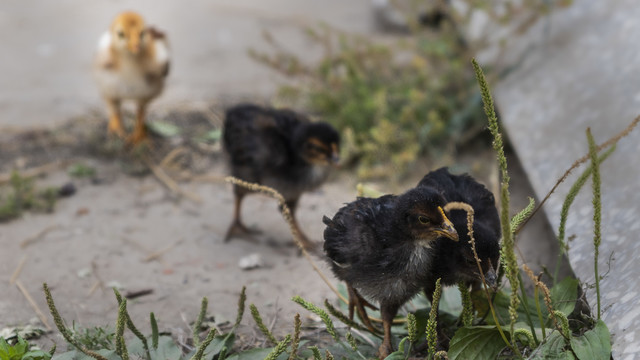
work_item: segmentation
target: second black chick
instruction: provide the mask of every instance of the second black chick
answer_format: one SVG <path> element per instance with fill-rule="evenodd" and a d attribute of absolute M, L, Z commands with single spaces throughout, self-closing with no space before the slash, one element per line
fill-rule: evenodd
<path fill-rule="evenodd" d="M 447 168 L 441 168 L 425 175 L 418 185 L 419 188 L 440 193 L 447 203 L 454 202 L 463 202 L 469 204 L 474 210 L 474 218 L 473 229 L 476 251 L 479 258 L 485 283 L 495 291 L 497 278 L 496 271 L 499 261 L 501 230 L 500 221 L 493 194 L 484 186 L 467 174 L 459 175 L 452 175 Z M 441 286 L 453 285 L 462 280 L 469 285 L 481 285 L 481 277 L 469 240 L 466 210 L 449 210 L 449 217 L 459 235 L 459 242 L 453 242 L 439 239 L 432 245 L 434 260 L 430 264 L 425 285 L 426 296 L 432 301 L 437 279 L 441 278 Z"/>
<path fill-rule="evenodd" d="M 434 259 L 433 244 L 437 241 L 449 241 L 458 239 L 458 234 L 443 212 L 446 200 L 439 192 L 425 187 L 418 187 L 410 190 L 399 196 L 387 195 L 377 198 L 359 198 L 340 209 L 331 220 L 324 216 L 323 221 L 326 225 L 324 233 L 324 248 L 335 276 L 346 283 L 349 293 L 349 316 L 353 319 L 354 307 L 365 324 L 373 330 L 364 308 L 366 306 L 372 307 L 360 294 L 379 303 L 383 322 L 384 339 L 379 351 L 381 359 L 387 356 L 393 351 L 391 340 L 391 324 L 399 308 L 406 302 L 422 290 L 429 277 L 426 270 Z"/>
<path fill-rule="evenodd" d="M 295 218 L 296 206 L 302 193 L 317 188 L 325 181 L 330 171 L 331 166 L 339 161 L 339 133 L 330 125 L 323 122 L 312 122 L 306 117 L 291 110 L 266 108 L 249 104 L 242 104 L 229 109 L 226 113 L 224 124 L 223 142 L 224 148 L 229 155 L 232 175 L 243 180 L 271 187 L 282 194 L 292 214 L 295 226 L 302 238 L 305 248 L 311 248 L 312 244 L 300 229 Z M 241 204 L 245 195 L 251 192 L 247 189 L 239 186 L 234 186 L 235 206 L 233 220 L 225 237 L 225 242 L 234 236 L 246 234 L 250 232 L 241 220 Z"/>

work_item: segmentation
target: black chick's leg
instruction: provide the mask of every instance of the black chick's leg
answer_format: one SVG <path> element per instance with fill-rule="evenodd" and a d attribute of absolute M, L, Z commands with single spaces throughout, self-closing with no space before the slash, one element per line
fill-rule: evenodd
<path fill-rule="evenodd" d="M 349 319 L 353 321 L 354 309 L 357 310 L 359 316 L 362 321 L 367 328 L 374 333 L 378 333 L 378 331 L 373 325 L 370 320 L 366 311 L 365 307 L 368 307 L 372 309 L 377 310 L 377 308 L 364 299 L 351 285 L 347 284 L 347 289 L 349 297 Z"/>
<path fill-rule="evenodd" d="M 289 209 L 291 214 L 291 218 L 295 231 L 298 233 L 301 244 L 304 249 L 311 252 L 315 251 L 316 244 L 310 241 L 305 234 L 301 229 L 298 223 L 295 215 L 298 202 L 298 198 L 293 200 L 289 200 L 285 202 L 286 205 Z"/>
<path fill-rule="evenodd" d="M 393 305 L 385 304 L 381 304 L 381 314 L 383 323 L 384 335 L 383 341 L 379 349 L 379 355 L 380 359 L 384 359 L 388 356 L 393 352 L 393 346 L 391 342 L 391 328 L 393 320 L 397 313 L 399 306 L 394 304 Z"/>
<path fill-rule="evenodd" d="M 242 237 L 248 239 L 246 240 L 254 241 L 256 240 L 252 238 L 246 236 L 259 232 L 248 228 L 242 223 L 241 218 L 241 207 L 242 201 L 247 192 L 237 187 L 234 187 L 235 204 L 234 211 L 233 219 L 228 229 L 223 242 L 228 242 L 231 238 L 236 237 Z"/>

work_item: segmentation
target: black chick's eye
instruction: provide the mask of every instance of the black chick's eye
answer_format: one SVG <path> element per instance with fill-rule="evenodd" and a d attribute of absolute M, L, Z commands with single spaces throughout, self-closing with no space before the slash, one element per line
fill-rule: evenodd
<path fill-rule="evenodd" d="M 418 220 L 421 224 L 426 225 L 430 224 L 430 219 L 424 216 L 420 216 L 419 215 Z"/>
<path fill-rule="evenodd" d="M 125 37 L 125 35 L 123 31 L 118 31 L 118 33 L 117 33 L 119 38 L 122 39 L 126 38 Z"/>

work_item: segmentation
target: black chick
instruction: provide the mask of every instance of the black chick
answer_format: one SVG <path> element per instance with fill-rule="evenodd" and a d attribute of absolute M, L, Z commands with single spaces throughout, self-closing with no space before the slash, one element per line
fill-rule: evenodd
<path fill-rule="evenodd" d="M 308 118 L 291 110 L 266 108 L 248 104 L 242 104 L 229 109 L 226 113 L 224 124 L 223 145 L 229 156 L 232 175 L 243 180 L 272 187 L 282 194 L 292 214 L 295 226 L 302 238 L 305 248 L 310 248 L 312 244 L 301 231 L 295 219 L 295 212 L 298 200 L 303 192 L 317 188 L 326 180 L 331 166 L 339 161 L 339 133 L 330 125 L 323 122 L 310 122 Z M 251 191 L 239 186 L 234 186 L 235 206 L 233 220 L 225 237 L 225 242 L 234 236 L 249 234 L 249 229 L 241 222 L 241 204 L 244 196 Z"/>
<path fill-rule="evenodd" d="M 484 186 L 467 174 L 459 175 L 452 175 L 447 168 L 441 168 L 425 175 L 418 185 L 419 188 L 440 193 L 447 203 L 454 202 L 463 202 L 469 204 L 474 210 L 473 231 L 476 249 L 479 258 L 485 282 L 490 288 L 495 289 L 497 278 L 495 271 L 497 267 L 499 258 L 501 232 L 500 221 L 493 194 Z M 425 285 L 425 292 L 430 301 L 432 301 L 436 280 L 441 277 L 441 285 L 453 285 L 462 280 L 468 284 L 481 285 L 481 276 L 469 240 L 467 224 L 467 213 L 463 210 L 450 210 L 449 217 L 459 235 L 460 242 L 452 242 L 439 239 L 432 245 L 434 260 L 430 264 Z"/>
<path fill-rule="evenodd" d="M 365 305 L 373 308 L 360 294 L 379 303 L 383 322 L 384 339 L 379 351 L 382 359 L 393 351 L 390 334 L 392 321 L 401 306 L 419 292 L 430 279 L 426 270 L 434 258 L 432 246 L 437 241 L 449 241 L 458 239 L 458 234 L 441 209 L 447 202 L 440 193 L 426 187 L 413 188 L 401 195 L 386 195 L 379 198 L 359 198 L 343 207 L 330 219 L 325 216 L 322 221 L 327 225 L 324 232 L 324 249 L 335 276 L 346 283 L 349 293 L 349 317 L 353 318 L 354 306 L 363 321 L 370 329 L 374 330 L 366 314 Z"/>

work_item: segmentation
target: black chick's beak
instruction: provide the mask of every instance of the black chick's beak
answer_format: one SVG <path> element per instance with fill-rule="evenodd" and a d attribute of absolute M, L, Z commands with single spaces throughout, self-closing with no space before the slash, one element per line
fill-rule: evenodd
<path fill-rule="evenodd" d="M 493 290 L 494 292 L 497 291 L 497 276 L 492 264 L 491 265 L 491 261 L 489 261 L 489 269 L 485 272 L 484 276 L 485 284 Z"/>
<path fill-rule="evenodd" d="M 459 236 L 452 223 L 446 216 L 442 208 L 439 205 L 438 209 L 443 217 L 443 221 L 441 226 L 439 229 L 435 230 L 438 235 L 445 237 L 457 242 L 459 240 Z"/>

